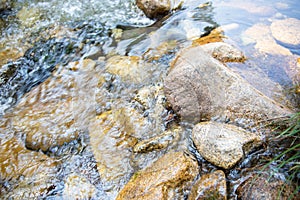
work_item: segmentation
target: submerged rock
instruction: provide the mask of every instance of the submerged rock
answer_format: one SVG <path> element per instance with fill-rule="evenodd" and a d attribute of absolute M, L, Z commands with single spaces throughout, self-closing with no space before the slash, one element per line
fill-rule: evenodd
<path fill-rule="evenodd" d="M 180 52 L 174 62 L 168 75 L 165 79 L 164 85 L 164 89 L 167 99 L 171 104 L 174 111 L 180 115 L 182 120 L 192 123 L 197 123 L 204 120 L 208 120 L 212 118 L 218 118 L 223 121 L 226 118 L 232 120 L 239 118 L 243 118 L 257 120 L 263 120 L 285 115 L 290 114 L 290 111 L 286 109 L 281 105 L 268 98 L 253 87 L 247 82 L 229 68 L 224 65 L 203 51 L 202 47 L 193 47 Z"/>
<path fill-rule="evenodd" d="M 226 200 L 227 198 L 227 193 L 226 178 L 224 172 L 220 170 L 216 171 L 208 174 L 202 175 L 200 179 L 194 184 L 191 190 L 191 192 L 188 199 L 191 200 L 201 200 L 205 199 L 222 200 Z"/>
<path fill-rule="evenodd" d="M 299 46 L 300 44 L 300 33 L 299 29 L 300 25 L 300 21 L 299 19 L 291 18 L 287 18 L 287 19 L 273 21 L 270 28 L 273 36 L 274 36 L 275 39 L 283 43 L 294 46 Z"/>
<path fill-rule="evenodd" d="M 244 157 L 244 155 L 250 152 L 253 148 L 258 146 L 261 142 L 260 137 L 253 133 L 244 130 L 233 125 L 219 123 L 213 122 L 204 122 L 198 124 L 193 128 L 192 137 L 197 149 L 202 156 L 207 160 L 216 166 L 221 167 L 225 169 L 229 169 L 231 168 Z"/>
<path fill-rule="evenodd" d="M 143 199 L 144 200 L 148 199 L 150 200 L 157 199 L 155 200 L 174 199 L 183 199 L 183 192 L 190 187 L 193 181 L 198 173 L 198 166 L 196 161 L 188 155 L 182 152 L 172 152 L 163 156 L 151 165 L 141 171 L 136 173 L 132 176 L 130 180 L 120 192 L 116 199 L 119 200 Z"/>

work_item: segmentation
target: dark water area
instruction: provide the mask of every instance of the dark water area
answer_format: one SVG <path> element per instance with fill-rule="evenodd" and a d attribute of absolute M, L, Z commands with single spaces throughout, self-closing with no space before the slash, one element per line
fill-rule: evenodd
<path fill-rule="evenodd" d="M 283 43 L 275 39 L 270 28 L 273 22 L 293 18 L 300 20 L 299 2 L 290 0 L 286 1 L 213 1 L 206 3 L 197 0 L 186 1 L 181 9 L 174 11 L 158 22 L 149 19 L 137 7 L 134 0 L 92 1 L 80 0 L 56 1 L 19 0 L 12 1 L 9 8 L 0 10 L 0 182 L 0 199 L 115 199 L 120 190 L 136 172 L 143 169 L 169 151 L 181 151 L 188 152 L 196 158 L 202 175 L 220 169 L 204 159 L 198 152 L 191 138 L 193 125 L 181 123 L 179 118 L 168 104 L 163 92 L 163 82 L 177 53 L 184 48 L 195 44 L 199 39 L 210 35 L 215 30 L 219 30 L 222 40 L 236 47 L 244 53 L 247 59 L 244 63 L 228 63 L 228 67 L 237 73 L 263 94 L 294 111 L 300 110 L 299 84 L 300 80 L 300 67 L 299 46 Z M 227 199 L 239 199 L 237 192 L 239 186 L 273 157 L 279 154 L 284 148 L 266 137 L 267 131 L 246 123 L 242 120 L 235 122 L 251 132 L 259 132 L 263 137 L 263 142 L 232 169 L 224 170 L 228 183 Z M 134 153 L 133 148 L 136 143 L 178 129 L 182 132 L 180 136 L 174 135 L 163 137 L 172 140 L 164 149 L 151 151 L 147 153 Z M 277 163 L 273 163 L 269 169 L 284 182 L 289 175 L 288 166 L 276 172 Z"/>

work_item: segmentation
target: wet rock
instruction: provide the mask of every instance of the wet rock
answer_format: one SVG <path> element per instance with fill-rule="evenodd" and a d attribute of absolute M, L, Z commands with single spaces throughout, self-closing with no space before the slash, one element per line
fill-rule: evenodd
<path fill-rule="evenodd" d="M 141 171 L 136 173 L 132 176 L 130 180 L 120 192 L 117 197 L 116 200 L 135 199 L 152 199 L 162 199 L 183 199 L 183 193 L 186 189 L 190 187 L 192 182 L 198 173 L 198 169 L 197 162 L 192 158 L 184 153 L 180 152 L 173 152 L 165 155 L 160 158 L 155 162 L 151 165 Z"/>
<path fill-rule="evenodd" d="M 300 44 L 300 33 L 299 29 L 300 25 L 300 21 L 299 19 L 292 18 L 288 18 L 286 19 L 273 21 L 270 28 L 273 36 L 275 39 L 283 43 L 294 46 L 299 46 Z"/>
<path fill-rule="evenodd" d="M 33 151 L 26 149 L 22 143 L 18 139 L 13 136 L 8 138 L 7 135 L 1 135 L 0 162 L 0 176 L 2 184 L 1 197 L 5 199 L 11 199 L 13 196 L 13 199 L 36 199 L 50 192 L 50 188 L 55 184 L 56 178 L 56 174 L 58 170 L 57 166 L 58 164 L 55 160 L 41 153 Z M 9 186 L 8 192 L 6 193 L 4 188 Z M 14 185 L 9 187 L 10 183 L 18 183 L 16 184 L 11 184 Z"/>
<path fill-rule="evenodd" d="M 123 81 L 127 82 L 136 83 L 136 84 L 140 83 L 144 83 L 148 81 L 149 81 L 154 70 L 153 65 L 144 61 L 137 56 L 113 56 L 107 60 L 106 68 L 108 72 L 117 75 L 119 75 Z"/>
<path fill-rule="evenodd" d="M 213 58 L 202 50 L 202 47 L 194 47 L 188 49 L 182 50 L 178 55 L 174 62 L 168 75 L 165 79 L 164 85 L 164 89 L 167 99 L 171 104 L 174 111 L 180 115 L 182 120 L 193 123 L 214 118 L 222 121 L 226 118 L 234 121 L 235 119 L 240 118 L 259 120 L 290 114 L 290 111 L 286 109 L 281 105 L 268 98 L 254 88 L 247 82 L 238 75 L 221 63 Z"/>
<path fill-rule="evenodd" d="M 91 121 L 89 128 L 90 142 L 97 163 L 97 167 L 102 181 L 106 190 L 113 192 L 112 196 L 116 195 L 116 193 L 124 184 L 124 182 L 128 181 L 134 170 L 130 163 L 132 155 L 132 149 L 139 139 L 151 134 L 151 130 L 149 129 L 149 125 L 145 118 L 134 109 L 124 105 L 123 101 L 118 103 L 122 108 L 114 108 L 110 111 L 104 112 Z"/>
<path fill-rule="evenodd" d="M 295 191 L 293 187 L 288 184 L 288 182 L 286 182 L 277 178 L 266 173 L 262 173 L 260 174 L 255 174 L 246 180 L 238 187 L 236 192 L 238 196 L 239 199 L 244 200 L 250 200 L 263 199 L 267 200 L 280 199 L 292 199 L 294 200 L 299 199 L 297 195 L 299 195 L 299 192 L 295 194 L 294 191 Z"/>
<path fill-rule="evenodd" d="M 231 168 L 244 157 L 244 155 L 250 152 L 253 148 L 258 146 L 261 142 L 260 137 L 253 133 L 244 130 L 233 125 L 225 124 L 214 122 L 204 122 L 198 124 L 193 128 L 192 137 L 197 149 L 202 156 L 207 160 L 216 166 L 221 167 L 225 169 L 229 169 Z"/>
<path fill-rule="evenodd" d="M 160 18 L 166 15 L 172 10 L 177 8 L 181 5 L 182 1 L 177 0 L 173 1 L 167 0 L 151 0 L 153 1 L 147 0 L 136 0 L 136 3 L 139 8 L 146 14 L 146 16 L 153 19 L 154 18 Z"/>
<path fill-rule="evenodd" d="M 194 184 L 191 190 L 191 192 L 188 199 L 191 200 L 202 200 L 207 199 L 222 200 L 226 200 L 227 198 L 227 193 L 226 178 L 224 172 L 220 170 L 216 171 L 208 174 L 202 175 L 200 179 Z"/>
<path fill-rule="evenodd" d="M 246 58 L 242 52 L 231 45 L 228 44 L 223 42 L 213 42 L 215 43 L 211 43 L 203 45 L 202 47 L 204 51 L 211 55 L 218 60 L 222 62 L 243 62 L 247 59 Z"/>
<path fill-rule="evenodd" d="M 95 186 L 88 182 L 88 180 L 75 174 L 70 174 L 65 181 L 65 187 L 63 193 L 63 198 L 66 199 L 91 199 L 96 194 L 96 190 Z"/>
<path fill-rule="evenodd" d="M 165 148 L 173 142 L 179 139 L 179 135 L 181 131 L 181 129 L 176 129 L 172 131 L 167 131 L 155 137 L 144 140 L 139 142 L 134 146 L 133 151 L 136 153 L 144 153 Z"/>
<path fill-rule="evenodd" d="M 269 26 L 262 24 L 255 24 L 255 25 L 251 27 L 244 32 L 242 36 L 243 41 L 245 45 L 253 43 L 255 44 L 255 48 L 262 53 L 267 53 L 277 55 L 292 55 L 292 54 L 289 49 L 286 48 L 278 44 L 276 41 L 273 37 Z"/>
<path fill-rule="evenodd" d="M 83 60 L 83 61 L 72 63 L 62 69 L 58 69 L 54 75 L 28 93 L 22 100 L 14 110 L 14 115 L 12 119 L 14 128 L 17 132 L 23 134 L 25 138 L 25 143 L 27 148 L 35 150 L 41 150 L 45 152 L 53 148 L 60 147 L 74 141 L 76 142 L 79 139 L 80 133 L 87 129 L 89 117 L 90 117 L 95 113 L 94 90 L 97 84 L 97 76 L 93 70 L 95 66 L 95 62 L 90 60 Z"/>

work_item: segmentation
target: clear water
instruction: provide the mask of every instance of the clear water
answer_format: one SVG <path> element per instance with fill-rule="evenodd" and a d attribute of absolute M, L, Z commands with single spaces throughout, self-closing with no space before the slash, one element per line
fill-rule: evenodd
<path fill-rule="evenodd" d="M 226 42 L 233 44 L 244 52 L 248 59 L 244 64 L 229 64 L 230 67 L 251 83 L 255 87 L 268 96 L 292 108 L 299 108 L 299 94 L 290 88 L 300 81 L 295 73 L 299 52 L 288 46 L 283 46 L 292 51 L 293 55 L 262 53 L 254 47 L 254 43 L 245 42 L 244 35 L 245 31 L 258 23 L 268 26 L 275 20 L 293 17 L 300 19 L 299 3 L 295 1 L 242 1 L 235 0 L 213 1 L 205 7 L 198 6 L 204 2 L 196 0 L 187 1 L 181 10 L 174 12 L 168 19 L 156 24 L 147 18 L 136 6 L 133 0 L 113 0 L 23 1 L 19 0 L 14 2 L 11 10 L 0 13 L 0 116 L 1 175 L 0 180 L 1 185 L 0 196 L 4 198 L 21 199 L 35 198 L 40 199 L 68 199 L 70 190 L 80 197 L 80 191 L 90 191 L 91 199 L 113 199 L 119 190 L 133 173 L 162 155 L 164 151 L 152 152 L 146 155 L 134 155 L 127 149 L 122 149 L 119 156 L 111 145 L 101 147 L 102 159 L 113 166 L 119 166 L 126 171 L 124 177 L 115 182 L 105 181 L 121 171 L 112 169 L 111 177 L 102 177 L 97 168 L 98 156 L 95 152 L 92 139 L 89 134 L 96 114 L 115 111 L 110 123 L 99 125 L 112 130 L 143 129 L 148 134 L 136 136 L 140 139 L 149 138 L 149 129 L 154 136 L 172 126 L 172 112 L 163 108 L 164 120 L 160 120 L 155 104 L 157 99 L 146 102 L 149 108 L 145 111 L 135 99 L 137 91 L 152 84 L 152 93 L 159 93 L 159 87 L 169 67 L 169 63 L 179 49 L 191 45 L 193 39 L 206 35 L 212 28 L 223 27 Z M 150 61 L 152 65 L 144 71 L 136 71 L 134 76 L 141 77 L 142 81 L 134 84 L 122 81 L 120 77 L 114 76 L 105 70 L 106 61 L 114 54 L 138 56 Z M 260 149 L 248 157 L 240 166 L 226 173 L 231 181 L 229 199 L 235 199 L 234 190 L 243 179 L 243 171 L 255 166 L 260 158 L 272 154 L 270 150 Z M 180 141 L 169 149 L 195 151 L 188 139 L 191 131 L 187 126 Z M 144 127 L 137 123 L 139 114 L 132 111 L 132 106 L 149 119 Z M 120 40 L 116 39 L 114 32 L 116 27 L 126 27 Z M 119 142 L 117 133 L 111 130 L 113 140 L 105 139 L 100 144 Z M 199 157 L 200 162 L 203 162 L 203 172 L 207 172 L 215 168 Z M 84 58 L 91 58 L 93 70 L 85 70 Z M 73 71 L 71 63 L 79 63 L 79 69 Z M 126 142 L 130 143 L 132 136 L 124 136 Z M 25 171 L 33 168 L 37 173 Z M 76 182 L 80 182 L 80 187 L 76 186 Z M 60 140 L 68 142 L 59 144 Z M 130 166 L 125 164 L 130 161 Z"/>

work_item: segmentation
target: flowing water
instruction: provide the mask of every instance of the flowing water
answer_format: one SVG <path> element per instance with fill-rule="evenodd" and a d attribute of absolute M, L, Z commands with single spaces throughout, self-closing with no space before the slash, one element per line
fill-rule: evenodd
<path fill-rule="evenodd" d="M 265 27 L 269 27 L 273 21 L 288 18 L 300 19 L 299 2 L 290 0 L 286 1 L 237 1 L 233 0 L 223 1 L 218 0 L 207 3 L 195 0 L 183 4 L 183 8 L 174 12 L 169 16 L 158 22 L 148 19 L 136 6 L 133 0 L 88 0 L 49 1 L 20 0 L 11 2 L 11 8 L 0 12 L 0 105 L 1 185 L 0 196 L 6 199 L 113 199 L 134 172 L 143 168 L 170 149 L 192 151 L 202 164 L 203 173 L 216 168 L 197 155 L 189 139 L 191 129 L 185 126 L 182 137 L 174 137 L 174 143 L 161 151 L 153 151 L 146 154 L 135 154 L 130 150 L 137 141 L 156 136 L 177 126 L 178 120 L 171 109 L 165 105 L 165 99 L 161 87 L 163 80 L 169 69 L 169 64 L 180 49 L 193 44 L 200 37 L 207 36 L 213 29 L 221 27 L 224 35 L 223 40 L 242 50 L 249 59 L 244 63 L 228 65 L 264 94 L 291 108 L 299 108 L 299 88 L 294 86 L 299 83 L 299 47 L 280 44 L 282 48 L 268 47 L 274 40 L 263 40 L 269 37 Z M 229 198 L 236 199 L 235 188 L 244 180 L 243 172 L 254 167 L 259 159 L 270 156 L 273 151 L 261 148 L 255 151 L 234 169 L 225 173 L 230 181 Z M 98 132 L 104 132 L 100 139 Z M 258 48 L 254 45 L 262 41 Z M 251 28 L 260 27 L 251 32 Z M 114 65 L 123 67 L 115 69 Z"/>

